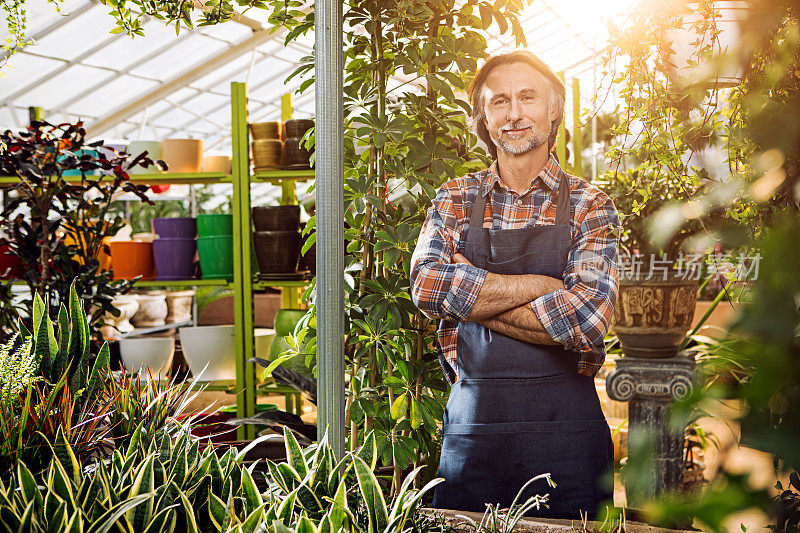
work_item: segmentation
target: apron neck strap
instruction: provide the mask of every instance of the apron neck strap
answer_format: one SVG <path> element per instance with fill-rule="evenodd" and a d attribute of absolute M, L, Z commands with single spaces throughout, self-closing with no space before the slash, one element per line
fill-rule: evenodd
<path fill-rule="evenodd" d="M 569 179 L 567 173 L 561 172 L 559 176 L 559 181 L 558 202 L 555 223 L 557 225 L 568 225 L 570 217 L 570 194 Z"/>
<path fill-rule="evenodd" d="M 479 181 L 476 199 L 472 211 L 470 219 L 470 227 L 481 228 L 483 225 L 485 214 L 485 208 L 486 198 L 482 193 L 481 188 L 482 190 L 483 183 Z"/>
<path fill-rule="evenodd" d="M 570 216 L 570 194 L 569 179 L 567 175 L 562 172 L 559 177 L 558 203 L 555 221 L 555 225 L 568 225 Z M 479 182 L 476 198 L 470 218 L 470 227 L 482 228 L 485 216 L 486 197 L 482 193 L 483 182 Z M 491 189 L 487 194 L 491 194 Z"/>

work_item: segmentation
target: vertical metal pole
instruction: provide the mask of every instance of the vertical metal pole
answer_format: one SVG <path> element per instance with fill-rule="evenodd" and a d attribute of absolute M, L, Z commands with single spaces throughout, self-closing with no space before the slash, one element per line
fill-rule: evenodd
<path fill-rule="evenodd" d="M 318 429 L 320 436 L 327 432 L 328 440 L 336 456 L 341 457 L 344 452 L 345 431 L 344 406 L 344 301 L 343 152 L 343 60 L 342 3 L 337 0 L 319 0 L 315 3 L 316 141 L 317 247 L 318 251 L 317 272 L 317 329 L 319 402 L 318 407 Z"/>
<path fill-rule="evenodd" d="M 562 168 L 566 167 L 567 163 L 566 152 L 566 127 L 565 120 L 563 120 L 559 126 L 558 136 L 556 142 L 556 153 L 559 163 Z M 563 84 L 565 80 L 565 75 L 563 71 L 557 72 L 557 75 Z"/>
<path fill-rule="evenodd" d="M 580 99 L 579 78 L 573 78 L 572 83 L 573 129 L 573 147 L 574 175 L 583 177 L 582 164 L 582 157 L 583 143 L 582 130 L 580 126 Z"/>

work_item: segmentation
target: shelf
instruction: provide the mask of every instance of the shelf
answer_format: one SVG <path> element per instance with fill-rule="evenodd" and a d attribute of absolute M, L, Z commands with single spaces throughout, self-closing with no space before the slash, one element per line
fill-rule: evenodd
<path fill-rule="evenodd" d="M 292 180 L 303 181 L 313 179 L 315 178 L 315 171 L 313 170 L 280 170 L 258 171 L 253 174 L 253 180 L 270 181 Z"/>
<path fill-rule="evenodd" d="M 135 283 L 135 287 L 163 287 L 167 286 L 174 287 L 216 286 L 221 286 L 232 287 L 234 283 L 221 279 L 192 279 L 188 280 L 141 280 Z"/>
<path fill-rule="evenodd" d="M 310 280 L 289 281 L 283 280 L 264 281 L 256 279 L 253 282 L 253 290 L 259 290 L 267 288 L 276 288 L 305 287 L 310 284 Z"/>
<path fill-rule="evenodd" d="M 131 337 L 166 331 L 183 327 L 191 326 L 194 324 L 192 320 L 188 321 L 173 323 L 168 323 L 163 325 L 141 328 L 137 328 L 130 332 L 119 336 L 118 339 Z"/>
<path fill-rule="evenodd" d="M 147 185 L 156 183 L 163 184 L 192 184 L 215 183 L 232 183 L 231 175 L 219 172 L 215 173 L 169 173 L 147 174 L 132 174 L 129 181 L 133 183 Z M 15 176 L 0 176 L 0 185 L 13 185 L 19 182 L 19 178 Z M 82 181 L 82 176 L 68 176 L 63 179 L 70 183 L 78 183 Z M 97 178 L 108 178 L 111 176 L 86 176 L 90 179 L 94 180 Z"/>

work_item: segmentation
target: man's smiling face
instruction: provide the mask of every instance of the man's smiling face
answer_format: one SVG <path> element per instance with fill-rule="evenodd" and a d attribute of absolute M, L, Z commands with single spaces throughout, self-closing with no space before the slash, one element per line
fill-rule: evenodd
<path fill-rule="evenodd" d="M 518 155 L 535 149 L 547 143 L 551 130 L 551 123 L 556 117 L 555 106 L 551 106 L 551 88 L 547 78 L 527 63 L 513 63 L 498 66 L 491 71 L 486 79 L 483 91 L 484 121 L 490 136 L 499 149 L 509 154 Z"/>

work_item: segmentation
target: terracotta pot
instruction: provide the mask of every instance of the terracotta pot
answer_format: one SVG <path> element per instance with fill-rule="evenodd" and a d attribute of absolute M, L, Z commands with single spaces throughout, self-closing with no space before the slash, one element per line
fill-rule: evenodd
<path fill-rule="evenodd" d="M 135 295 L 139 304 L 139 308 L 133 317 L 133 322 L 136 327 L 150 327 L 164 325 L 166 321 L 168 310 L 166 299 L 166 295 L 164 291 L 150 291 L 150 292 Z"/>
<path fill-rule="evenodd" d="M 677 355 L 679 347 L 690 328 L 694 316 L 698 285 L 698 280 L 686 280 L 670 275 L 666 281 L 660 276 L 647 280 L 640 279 L 636 280 L 620 279 L 617 304 L 614 311 L 613 329 L 619 338 L 623 353 L 627 356 L 649 358 L 668 358 Z"/>
<path fill-rule="evenodd" d="M 232 160 L 230 156 L 208 156 L 203 159 L 202 168 L 202 172 L 220 172 L 226 174 L 230 174 L 232 170 Z"/>
<path fill-rule="evenodd" d="M 271 122 L 253 123 L 249 124 L 250 133 L 253 140 L 271 139 L 280 139 L 280 134 L 281 126 L 280 122 Z"/>
<path fill-rule="evenodd" d="M 158 141 L 131 141 L 126 150 L 130 157 L 128 160 L 131 161 L 143 153 L 147 151 L 147 157 L 154 161 L 163 160 L 163 144 Z M 154 174 L 159 172 L 153 165 L 146 168 L 137 165 L 130 170 L 129 173 L 138 175 L 143 174 Z"/>
<path fill-rule="evenodd" d="M 296 231 L 300 226 L 300 205 L 279 205 L 277 206 L 270 206 L 252 207 L 252 214 L 253 224 L 256 231 Z"/>
<path fill-rule="evenodd" d="M 200 172 L 203 158 L 203 139 L 168 139 L 163 142 L 163 150 L 164 160 L 167 164 L 169 173 L 195 173 Z"/>
<path fill-rule="evenodd" d="M 103 315 L 104 325 L 99 329 L 105 340 L 111 340 L 119 338 L 121 335 L 129 333 L 133 331 L 134 327 L 129 321 L 137 311 L 139 306 L 138 301 L 135 295 L 120 295 L 112 301 L 112 305 L 121 313 L 117 318 L 107 312 Z"/>
<path fill-rule="evenodd" d="M 110 243 L 113 272 L 114 279 L 131 279 L 137 276 L 141 275 L 143 280 L 153 280 L 155 271 L 152 242 L 122 241 L 115 241 Z"/>
<path fill-rule="evenodd" d="M 255 140 L 252 142 L 253 164 L 256 169 L 276 169 L 280 168 L 281 162 L 283 143 L 279 140 L 266 139 L 264 140 Z"/>
<path fill-rule="evenodd" d="M 166 322 L 171 323 L 185 322 L 192 319 L 192 303 L 196 290 L 185 290 L 183 291 L 171 291 L 166 293 L 166 299 L 168 311 Z"/>

